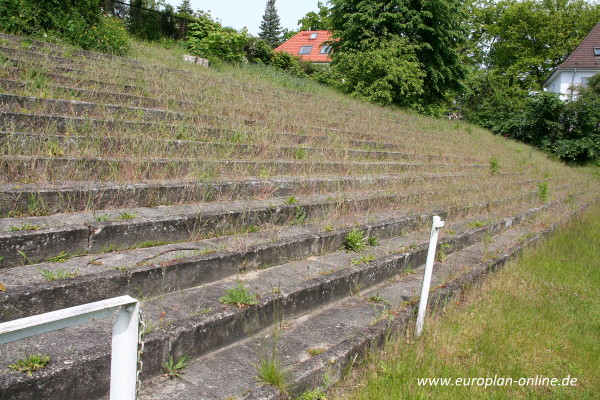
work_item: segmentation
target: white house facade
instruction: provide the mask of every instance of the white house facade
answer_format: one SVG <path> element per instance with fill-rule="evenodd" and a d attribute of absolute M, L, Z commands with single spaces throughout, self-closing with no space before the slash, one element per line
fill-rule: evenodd
<path fill-rule="evenodd" d="M 571 94 L 573 89 L 579 85 L 585 86 L 589 78 L 600 72 L 600 23 L 598 23 L 570 56 L 562 64 L 558 66 L 546 80 L 543 85 L 545 90 L 559 94 L 562 100 L 566 100 Z"/>

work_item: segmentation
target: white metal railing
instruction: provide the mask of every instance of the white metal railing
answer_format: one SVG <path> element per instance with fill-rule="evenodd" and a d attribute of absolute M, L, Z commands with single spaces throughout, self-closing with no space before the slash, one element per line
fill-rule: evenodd
<path fill-rule="evenodd" d="M 29 337 L 53 331 L 86 323 L 95 320 L 109 317 L 119 308 L 118 316 L 113 324 L 112 333 L 111 373 L 110 400 L 134 400 L 136 396 L 136 386 L 138 353 L 139 301 L 129 296 L 122 296 L 114 298 L 37 315 L 3 323 L 0 323 L 0 345 Z"/>
<path fill-rule="evenodd" d="M 429 293 L 432 274 L 433 265 L 435 257 L 439 229 L 443 227 L 444 223 L 438 215 L 433 216 L 433 220 L 426 263 L 425 267 L 420 300 L 416 324 L 415 334 L 417 337 L 421 335 L 423 328 Z"/>

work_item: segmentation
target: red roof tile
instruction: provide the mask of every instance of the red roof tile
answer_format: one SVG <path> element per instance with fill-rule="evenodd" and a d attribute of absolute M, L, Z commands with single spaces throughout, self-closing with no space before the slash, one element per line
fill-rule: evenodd
<path fill-rule="evenodd" d="M 596 48 L 600 49 L 600 23 L 598 23 L 574 51 L 562 64 L 558 66 L 558 69 L 600 69 L 600 55 L 595 55 L 594 49 Z"/>
<path fill-rule="evenodd" d="M 275 51 L 284 51 L 298 57 L 303 61 L 320 62 L 330 62 L 331 60 L 328 54 L 322 54 L 321 52 L 324 42 L 330 40 L 332 32 L 324 30 L 316 30 L 314 31 L 301 31 L 281 45 L 276 48 Z M 300 50 L 304 46 L 311 46 L 309 54 L 299 54 Z M 311 36 L 317 36 L 311 40 Z"/>

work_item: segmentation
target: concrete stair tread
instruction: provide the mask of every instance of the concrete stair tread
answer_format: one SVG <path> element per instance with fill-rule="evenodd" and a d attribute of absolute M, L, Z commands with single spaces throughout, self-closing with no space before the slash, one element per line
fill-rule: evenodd
<path fill-rule="evenodd" d="M 345 342 L 350 342 L 357 337 L 366 336 L 369 329 L 387 319 L 392 319 L 405 310 L 412 310 L 420 293 L 423 270 L 423 265 L 409 274 L 401 275 L 355 294 L 351 297 L 290 320 L 283 315 L 281 324 L 277 325 L 277 356 L 283 370 L 288 371 L 290 384 L 298 384 L 295 380 L 317 357 L 323 361 L 319 380 L 312 382 L 313 386 L 320 386 L 329 360 L 336 361 L 334 350 Z M 258 367 L 261 357 L 272 357 L 273 328 L 267 328 L 254 336 L 193 360 L 182 372 L 182 379 L 155 378 L 145 383 L 139 397 L 144 400 L 183 399 L 191 395 L 199 399 L 219 399 L 245 397 L 253 398 L 251 389 L 255 391 L 264 384 L 258 380 Z M 496 235 L 491 243 L 477 243 L 448 256 L 445 262 L 435 264 L 431 287 L 434 291 L 485 262 L 490 262 L 489 252 L 503 257 L 522 242 L 521 238 L 526 235 L 533 236 L 544 228 L 528 222 Z M 318 349 L 324 353 L 316 356 L 308 355 L 310 349 Z M 292 393 L 297 395 L 297 388 L 292 387 Z M 383 299 L 383 301 L 374 301 L 369 299 Z"/>
<path fill-rule="evenodd" d="M 173 302 L 169 301 L 169 298 L 178 294 L 176 293 L 159 296 L 153 300 L 144 302 L 142 307 L 145 314 L 150 314 L 154 311 L 159 312 L 158 316 L 150 317 L 149 321 L 151 329 L 157 329 L 160 331 L 150 332 L 147 336 L 146 348 L 150 356 L 154 351 L 160 351 L 156 349 L 156 340 L 160 340 L 161 335 L 160 330 L 164 328 L 153 324 L 161 324 L 161 317 L 165 322 L 171 316 L 163 310 L 168 310 L 171 314 L 176 311 L 181 312 L 186 312 L 182 307 L 192 307 L 191 303 L 182 303 L 178 301 Z M 225 321 L 232 318 L 232 315 L 240 312 L 232 306 L 224 307 L 224 311 L 217 310 L 207 312 L 203 307 L 207 304 L 203 303 L 203 296 L 209 296 L 209 287 L 212 286 L 214 287 L 220 284 L 216 284 L 206 286 L 206 294 L 196 296 L 197 300 L 194 305 L 198 307 L 198 309 L 194 311 L 200 315 L 196 316 L 191 316 L 192 320 L 198 321 L 198 319 L 202 319 L 210 321 L 209 325 L 219 326 L 218 320 L 224 318 L 223 321 L 227 324 Z M 94 342 L 93 350 L 88 351 L 87 354 L 98 362 L 102 359 L 106 361 L 107 350 L 101 351 L 99 350 L 98 345 L 104 344 L 108 347 L 108 339 L 109 335 L 106 335 L 106 328 L 110 326 L 110 321 L 105 321 L 95 325 L 93 332 L 80 333 L 81 336 L 85 335 L 88 341 L 81 341 L 87 343 L 88 346 Z M 74 359 L 76 364 L 78 355 L 85 354 L 86 352 L 84 344 L 72 344 L 65 349 L 61 349 L 58 354 L 53 354 L 53 359 L 57 366 L 57 368 L 65 365 L 70 366 L 69 362 Z M 172 328 L 167 328 L 167 332 L 173 332 L 166 335 L 169 336 L 173 335 L 174 338 L 180 337 L 187 330 L 191 329 L 193 330 L 198 328 L 192 328 L 199 322 L 195 322 L 191 325 L 183 319 L 179 319 L 178 321 L 173 321 L 176 327 Z M 48 336 L 38 338 L 34 341 L 38 347 L 45 346 L 40 348 L 48 349 L 52 348 L 51 343 L 58 343 L 56 338 L 51 334 L 46 335 Z M 21 343 L 10 351 L 6 353 L 9 357 L 10 360 L 18 355 L 28 351 L 32 351 L 31 344 Z M 278 295 L 285 299 L 289 299 L 292 293 L 286 293 L 285 289 L 282 288 L 281 293 L 261 296 L 261 301 L 263 305 L 270 301 L 277 301 Z M 302 343 L 300 347 L 302 351 L 289 359 L 299 363 L 308 357 L 305 353 L 307 348 L 307 343 Z M 338 272 L 338 277 L 333 274 L 327 275 L 311 280 L 314 281 L 323 281 L 345 279 L 341 276 L 347 273 L 342 271 L 343 272 Z M 367 304 L 364 310 L 369 323 L 371 323 L 374 317 L 377 315 L 370 304 Z M 63 333 L 56 332 L 54 335 L 67 335 L 71 338 L 77 338 L 79 334 L 71 335 L 70 330 L 83 332 L 86 327 L 79 327 L 77 328 L 71 328 Z M 310 303 L 315 303 L 310 305 L 310 309 L 328 304 L 337 297 L 334 296 L 331 300 L 324 299 L 324 303 L 316 299 L 310 301 Z M 290 316 L 305 314 L 303 310 L 294 311 L 289 311 L 283 310 L 284 319 L 286 314 Z M 152 307 L 151 304 L 160 304 L 162 300 L 162 305 L 174 304 L 171 308 L 165 307 L 161 312 L 159 308 Z M 337 343 L 329 343 L 322 340 L 315 344 L 324 347 L 333 346 Z M 423 236 L 422 241 L 425 245 L 427 237 L 427 228 L 425 228 L 420 231 L 420 236 Z M 542 208 L 537 211 L 533 211 L 532 217 L 534 217 L 536 212 L 553 212 L 555 207 L 551 207 L 550 211 L 546 208 Z M 344 253 L 340 254 L 342 261 L 338 258 L 337 262 L 346 263 L 348 254 Z M 357 272 L 369 266 L 365 264 L 351 267 Z M 295 289 L 291 286 L 291 290 L 304 290 L 300 288 L 311 283 L 297 284 Z M 146 361 L 148 370 L 156 372 L 157 365 L 150 366 L 149 361 Z M 183 352 L 189 348 L 189 344 L 185 346 L 182 342 L 179 346 L 180 351 Z M 307 323 L 307 321 L 303 321 L 302 329 L 307 329 L 313 331 Z M 271 273 L 276 270 L 271 268 L 259 272 L 261 273 Z M 400 238 L 407 243 L 412 239 L 408 236 Z M 511 235 L 512 237 L 516 237 L 522 233 L 520 231 Z M 5 379 L 11 379 L 10 377 L 11 373 L 7 373 Z M 445 264 L 449 266 L 454 265 L 454 264 L 447 261 Z M 421 246 L 421 250 L 414 250 L 422 252 L 427 251 Z M 496 239 L 492 245 L 502 242 Z M 100 339 L 100 335 L 106 336 L 107 339 Z M 474 230 L 485 231 L 483 228 L 477 228 Z M 335 313 L 341 318 L 342 318 L 344 314 Z M 348 288 L 342 291 L 348 295 Z M 91 340 L 92 337 L 96 337 L 97 334 L 98 340 Z M 384 291 L 378 287 L 373 290 L 379 290 L 382 292 Z M 242 316 L 247 311 L 241 310 Z M 498 233 L 498 237 L 505 234 L 503 233 Z M 500 226 L 505 227 L 504 223 L 497 225 Z M 405 257 L 404 254 L 400 254 L 399 257 Z M 306 282 L 311 282 L 310 277 L 306 277 L 309 281 Z M 527 232 L 531 230 L 526 229 L 522 232 Z M 256 326 L 250 329 L 250 331 L 257 328 Z M 289 279 L 291 275 L 287 275 L 287 279 Z M 326 332 L 332 332 L 329 328 Z M 51 370 L 45 372 L 50 374 Z M 191 292 L 189 289 L 184 292 Z M 194 310 L 187 310 L 193 313 Z M 525 225 L 521 225 L 520 227 L 525 227 Z M 268 324 L 268 315 L 267 318 L 267 326 Z M 332 262 L 331 258 L 328 262 Z M 297 268 L 301 268 L 300 264 Z M 351 299 L 351 301 L 355 301 L 355 299 Z M 512 229 L 518 229 L 513 227 L 512 227 Z M 268 308 L 264 310 L 267 312 Z M 247 310 L 250 311 L 251 307 Z M 344 329 L 346 332 L 348 329 Z M 314 332 L 318 332 L 316 329 Z M 175 341 L 173 345 L 175 347 Z M 158 363 L 160 366 L 162 363 Z M 317 288 L 320 284 L 319 282 Z M 228 325 L 223 325 L 224 327 Z"/>

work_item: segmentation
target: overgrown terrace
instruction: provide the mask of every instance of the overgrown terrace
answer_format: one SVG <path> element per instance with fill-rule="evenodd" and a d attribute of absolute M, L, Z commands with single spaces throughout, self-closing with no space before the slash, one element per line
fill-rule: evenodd
<path fill-rule="evenodd" d="M 205 68 L 182 61 L 183 51 L 135 42 L 132 58 L 114 57 L 0 33 L 0 284 L 0 321 L 6 321 L 126 294 L 140 299 L 145 323 L 141 361 L 141 399 L 164 399 L 176 392 L 182 398 L 275 398 L 283 392 L 291 396 L 334 381 L 349 364 L 391 331 L 401 331 L 413 309 L 425 253 L 431 216 L 439 213 L 446 221 L 436 268 L 433 299 L 442 299 L 503 262 L 597 199 L 599 185 L 584 173 L 551 160 L 540 152 L 465 123 L 433 118 L 358 102 L 315 83 L 259 66 Z M 101 398 L 109 392 L 110 320 L 46 334 L 0 347 L 6 365 L 40 352 L 49 354 L 51 363 L 31 376 L 3 369 L 0 373 L 0 398 Z M 257 382 L 257 367 L 267 348 L 280 348 L 271 358 L 281 360 L 288 384 L 279 388 Z M 160 378 L 167 360 L 190 357 L 183 381 Z M 245 286 L 255 298 L 251 304 L 228 305 L 222 300 L 227 290 Z"/>

